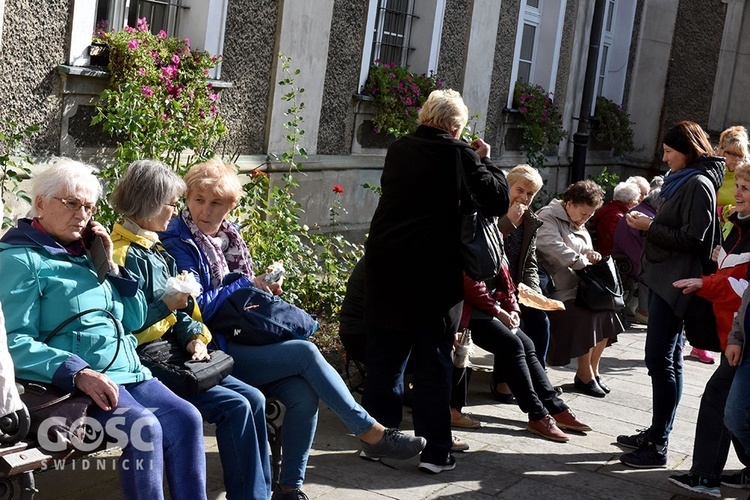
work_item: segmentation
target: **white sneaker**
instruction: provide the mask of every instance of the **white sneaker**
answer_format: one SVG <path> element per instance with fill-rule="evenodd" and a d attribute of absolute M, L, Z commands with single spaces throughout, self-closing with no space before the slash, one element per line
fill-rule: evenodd
<path fill-rule="evenodd" d="M 455 469 L 456 465 L 456 460 L 450 452 L 445 462 L 441 464 L 432 463 L 423 461 L 420 461 L 418 468 L 421 471 L 430 473 L 437 474 L 444 471 L 449 471 Z"/>

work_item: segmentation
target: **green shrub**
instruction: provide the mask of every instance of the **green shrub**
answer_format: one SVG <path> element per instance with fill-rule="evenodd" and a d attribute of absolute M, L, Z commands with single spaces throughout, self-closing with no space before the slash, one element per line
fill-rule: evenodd
<path fill-rule="evenodd" d="M 162 31 L 158 34 L 151 33 L 145 18 L 140 18 L 136 28 L 127 26 L 122 30 L 109 32 L 99 29 L 95 35 L 95 40 L 109 47 L 110 60 L 108 68 L 111 74 L 108 88 L 103 91 L 97 103 L 97 113 L 91 124 L 100 123 L 104 131 L 116 139 L 117 145 L 113 164 L 105 167 L 102 174 L 109 188 L 113 187 L 129 163 L 137 159 L 159 159 L 183 175 L 191 164 L 213 157 L 216 145 L 225 131 L 218 109 L 219 97 L 208 80 L 208 73 L 220 60 L 207 53 L 191 50 L 189 40 L 169 37 Z M 103 214 L 98 217 L 112 223 L 117 218 L 108 206 L 103 206 Z M 192 155 L 186 162 L 181 156 L 186 152 Z"/>
<path fill-rule="evenodd" d="M 557 145 L 568 133 L 563 129 L 561 116 L 549 93 L 542 87 L 538 85 L 534 86 L 519 81 L 515 83 L 514 96 L 514 104 L 520 113 L 523 138 L 522 149 L 526 154 L 529 164 L 536 168 L 543 168 L 546 154 L 550 147 Z"/>
<path fill-rule="evenodd" d="M 619 105 L 604 97 L 600 96 L 596 101 L 595 115 L 594 117 L 598 123 L 597 127 L 593 129 L 593 137 L 604 144 L 614 149 L 615 153 L 624 153 L 633 152 L 637 150 L 633 142 L 633 134 L 632 123 L 629 118 L 629 114 Z"/>
<path fill-rule="evenodd" d="M 23 151 L 23 141 L 38 131 L 39 127 L 35 125 L 25 127 L 16 122 L 11 118 L 5 118 L 0 135 L 0 198 L 5 202 L 10 197 L 30 203 L 32 202 L 29 196 L 20 186 L 20 182 L 29 177 L 31 173 L 30 167 L 33 163 L 32 159 Z M 13 221 L 11 217 L 11 208 L 4 202 L 2 222 L 0 230 L 13 226 Z"/>
<path fill-rule="evenodd" d="M 340 185 L 333 185 L 334 200 L 329 209 L 331 224 L 329 230 L 300 224 L 301 205 L 294 199 L 294 191 L 298 186 L 295 176 L 301 164 L 297 161 L 297 157 L 306 158 L 306 153 L 300 145 L 301 138 L 304 134 L 301 125 L 303 118 L 300 114 L 306 107 L 299 99 L 304 90 L 297 87 L 294 78 L 300 71 L 290 69 L 290 59 L 279 53 L 285 77 L 278 84 L 288 88 L 281 99 L 290 103 L 286 111 L 287 121 L 284 126 L 288 133 L 285 137 L 289 148 L 278 157 L 288 170 L 283 174 L 281 185 L 270 186 L 268 175 L 258 168 L 251 173 L 251 181 L 244 186 L 245 194 L 241 202 L 239 214 L 242 235 L 251 251 L 259 274 L 266 270 L 262 267 L 279 260 L 283 261 L 286 272 L 283 286 L 285 299 L 304 309 L 316 314 L 324 321 L 336 321 L 351 270 L 363 253 L 362 245 L 353 244 L 337 232 L 340 215 L 346 212 L 339 197 L 344 192 Z"/>

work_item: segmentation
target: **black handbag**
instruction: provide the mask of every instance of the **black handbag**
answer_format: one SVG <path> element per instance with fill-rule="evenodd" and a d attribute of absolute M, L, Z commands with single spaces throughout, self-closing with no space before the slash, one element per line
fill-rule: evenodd
<path fill-rule="evenodd" d="M 306 339 L 316 331 L 319 325 L 314 316 L 274 295 L 254 287 L 243 287 L 234 291 L 225 301 L 221 307 L 206 324 L 212 332 L 226 335 L 229 340 L 248 345 L 265 345 L 286 340 Z"/>
<path fill-rule="evenodd" d="M 503 259 L 503 240 L 499 229 L 493 220 L 486 217 L 477 210 L 473 195 L 469 189 L 468 184 L 461 160 L 460 152 L 457 148 L 456 157 L 457 183 L 459 187 L 459 196 L 463 187 L 469 195 L 474 206 L 472 211 L 468 213 L 461 211 L 461 254 L 464 270 L 469 277 L 476 281 L 483 281 L 496 277 L 500 271 Z"/>
<path fill-rule="evenodd" d="M 170 331 L 158 339 L 139 346 L 137 350 L 142 364 L 151 370 L 152 374 L 177 395 L 187 398 L 196 396 L 217 385 L 232 372 L 234 362 L 231 356 L 220 350 L 209 351 L 210 359 L 200 360 L 193 360 L 191 355 L 181 346 L 175 334 Z"/>
<path fill-rule="evenodd" d="M 76 389 L 71 392 L 67 392 L 49 383 L 20 379 L 15 379 L 22 387 L 20 393 L 21 399 L 28 409 L 31 417 L 30 432 L 36 434 L 41 447 L 49 451 L 60 451 L 72 448 L 78 448 L 81 443 L 85 443 L 88 436 L 88 427 L 86 421 L 88 408 L 93 404 L 93 400 L 85 393 Z M 85 315 L 96 312 L 106 314 L 115 326 L 117 334 L 118 351 L 123 334 L 122 326 L 110 311 L 98 308 L 94 308 L 80 312 L 68 318 L 55 328 L 43 341 L 46 345 L 64 327 L 73 321 Z M 39 429 L 43 424 L 46 431 L 46 436 L 39 436 Z M 104 369 L 100 373 L 106 372 L 115 360 L 116 355 Z"/>
<path fill-rule="evenodd" d="M 575 304 L 581 307 L 596 311 L 621 311 L 625 306 L 622 282 L 618 271 L 611 256 L 604 256 L 598 263 L 587 266 L 577 272 L 579 279 Z"/>

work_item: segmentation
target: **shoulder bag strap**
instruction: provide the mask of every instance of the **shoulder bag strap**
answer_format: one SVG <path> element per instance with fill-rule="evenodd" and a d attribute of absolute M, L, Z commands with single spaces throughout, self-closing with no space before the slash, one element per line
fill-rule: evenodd
<path fill-rule="evenodd" d="M 117 344 L 115 353 L 112 359 L 106 367 L 100 373 L 104 373 L 113 365 L 119 353 L 120 348 L 123 335 L 122 325 L 110 311 L 100 308 L 92 308 L 73 315 L 62 322 L 42 341 L 46 344 L 66 326 L 72 322 L 88 314 L 96 312 L 104 312 L 114 324 L 117 334 Z"/>
<path fill-rule="evenodd" d="M 456 161 L 456 175 L 459 198 L 459 208 L 461 204 L 462 192 L 465 191 L 474 205 L 475 210 L 478 205 L 474 196 L 469 186 L 461 157 L 461 150 L 457 147 L 455 151 Z"/>

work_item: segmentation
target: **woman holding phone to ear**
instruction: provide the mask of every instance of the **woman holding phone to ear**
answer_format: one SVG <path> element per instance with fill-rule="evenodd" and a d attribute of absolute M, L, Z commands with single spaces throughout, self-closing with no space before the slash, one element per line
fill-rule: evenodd
<path fill-rule="evenodd" d="M 120 336 L 112 321 L 118 322 L 126 333 L 140 328 L 146 316 L 146 304 L 136 277 L 114 263 L 112 241 L 103 226 L 94 221 L 90 230 L 100 239 L 109 271 L 101 284 L 81 239 L 101 193 L 101 187 L 91 168 L 72 160 L 62 159 L 34 177 L 31 193 L 36 217 L 22 220 L 0 240 L 0 275 L 3 279 L 0 296 L 5 311 L 9 350 L 19 378 L 48 383 L 68 392 L 79 390 L 89 395 L 96 404 L 89 407 L 88 416 L 98 421 L 106 434 L 112 423 L 129 437 L 139 432 L 141 440 L 129 440 L 123 447 L 118 467 L 123 497 L 130 499 L 164 499 L 162 476 L 166 476 L 172 498 L 206 499 L 206 475 L 202 420 L 195 407 L 172 393 L 141 364 L 135 350 L 137 341 L 133 335 Z M 64 320 L 89 309 L 102 309 L 87 314 L 65 326 L 51 339 L 45 340 Z M 134 463 L 146 464 L 142 469 L 135 468 Z"/>

